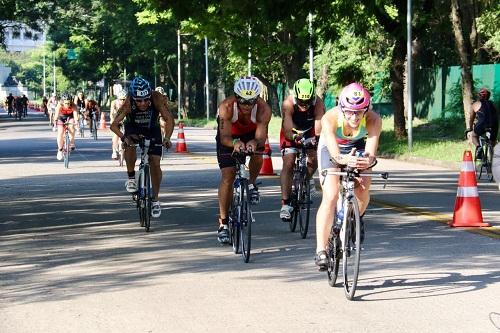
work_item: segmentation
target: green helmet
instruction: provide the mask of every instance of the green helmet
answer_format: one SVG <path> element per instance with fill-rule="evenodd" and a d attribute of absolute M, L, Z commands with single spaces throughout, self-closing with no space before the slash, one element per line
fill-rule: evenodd
<path fill-rule="evenodd" d="M 304 78 L 296 81 L 293 88 L 294 94 L 297 99 L 302 100 L 308 100 L 312 98 L 314 94 L 314 85 L 312 81 L 308 79 Z"/>

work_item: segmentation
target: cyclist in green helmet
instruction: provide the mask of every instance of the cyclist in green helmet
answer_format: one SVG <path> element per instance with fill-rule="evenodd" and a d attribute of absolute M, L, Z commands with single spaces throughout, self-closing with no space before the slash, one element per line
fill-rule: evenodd
<path fill-rule="evenodd" d="M 286 98 L 282 105 L 282 127 L 280 135 L 280 145 L 282 154 L 283 162 L 281 177 L 282 207 L 280 211 L 280 217 L 284 223 L 290 220 L 293 209 L 290 203 L 290 199 L 293 171 L 298 150 L 299 142 L 303 137 L 307 138 L 315 138 L 321 131 L 321 119 L 325 112 L 325 107 L 322 99 L 316 95 L 314 83 L 305 77 L 296 81 L 293 87 L 293 93 Z M 314 148 L 308 149 L 308 176 L 312 177 L 317 168 L 317 157 L 315 145 Z M 306 132 L 298 135 L 293 129 Z"/>

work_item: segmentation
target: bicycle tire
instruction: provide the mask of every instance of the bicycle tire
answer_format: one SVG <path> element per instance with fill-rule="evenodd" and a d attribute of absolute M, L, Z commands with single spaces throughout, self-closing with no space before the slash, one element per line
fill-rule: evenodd
<path fill-rule="evenodd" d="M 93 136 L 94 140 L 97 140 L 97 123 L 95 119 L 93 118 L 92 117 L 92 122 Z"/>
<path fill-rule="evenodd" d="M 65 168 L 69 168 L 70 152 L 70 140 L 68 132 L 66 132 L 65 136 L 64 149 L 63 147 L 64 160 L 64 164 Z"/>
<path fill-rule="evenodd" d="M 492 145 L 488 143 L 485 147 L 484 152 L 484 156 L 486 173 L 488 181 L 492 182 L 493 180 L 492 164 L 493 160 L 493 149 Z"/>
<path fill-rule="evenodd" d="M 84 125 L 85 123 L 82 117 L 80 117 L 79 125 L 80 133 L 81 138 L 84 138 Z"/>
<path fill-rule="evenodd" d="M 482 146 L 478 146 L 477 148 L 476 146 L 474 158 L 475 170 L 477 180 L 480 180 L 482 175 L 483 162 L 483 158 L 479 159 L 475 158 L 478 154 L 478 150 L 483 149 Z"/>
<path fill-rule="evenodd" d="M 245 263 L 249 263 L 251 248 L 251 236 L 252 216 L 248 186 L 248 182 L 246 180 L 241 182 L 241 208 L 240 230 L 241 242 L 241 250 L 243 259 Z"/>
<path fill-rule="evenodd" d="M 342 248 L 343 278 L 345 295 L 347 299 L 352 300 L 354 297 L 356 291 L 359 272 L 361 241 L 360 233 L 361 229 L 360 224 L 359 209 L 358 204 L 355 198 L 348 200 L 344 209 L 347 213 L 344 218 L 344 228 L 342 243 Z"/>
<path fill-rule="evenodd" d="M 144 186 L 143 190 L 145 203 L 144 206 L 144 225 L 146 232 L 150 231 L 151 216 L 152 200 L 152 194 L 150 174 L 149 166 L 145 166 L 144 169 Z"/>
<path fill-rule="evenodd" d="M 241 203 L 242 199 L 241 192 L 241 182 L 233 191 L 233 197 L 231 215 L 231 224 L 230 229 L 231 237 L 231 241 L 234 254 L 238 254 L 240 250 L 240 237 L 241 227 L 240 223 L 241 219 Z"/>
<path fill-rule="evenodd" d="M 145 203 L 144 198 L 143 191 L 141 187 L 143 177 L 143 173 L 140 169 L 139 174 L 137 179 L 137 183 L 139 187 L 136 195 L 137 201 L 137 207 L 139 215 L 140 226 L 143 227 L 145 226 L 145 220 L 144 215 L 145 217 L 144 211 Z"/>
<path fill-rule="evenodd" d="M 300 190 L 297 185 L 298 184 L 300 184 L 300 176 L 298 181 L 294 175 L 294 180 L 292 185 L 292 189 L 290 197 L 291 204 L 293 208 L 292 214 L 291 218 L 289 222 L 289 228 L 291 232 L 295 232 L 297 224 L 298 214 L 299 208 L 300 210 L 299 201 L 299 196 Z"/>
<path fill-rule="evenodd" d="M 328 259 L 327 270 L 328 281 L 330 286 L 333 287 L 335 286 L 337 281 L 340 263 L 341 254 L 340 250 L 341 244 L 339 236 L 334 234 L 334 230 L 332 225 L 328 242 L 327 255 Z"/>
<path fill-rule="evenodd" d="M 310 196 L 310 185 L 309 181 L 304 177 L 302 182 L 301 189 L 300 201 L 299 210 L 299 228 L 302 240 L 303 238 L 304 240 L 307 236 L 309 224 L 310 216 L 311 197 Z"/>

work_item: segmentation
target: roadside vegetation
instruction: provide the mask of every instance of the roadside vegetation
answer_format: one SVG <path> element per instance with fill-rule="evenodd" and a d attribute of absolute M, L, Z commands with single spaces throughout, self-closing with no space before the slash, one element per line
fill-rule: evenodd
<path fill-rule="evenodd" d="M 383 131 L 380 139 L 379 152 L 379 156 L 406 159 L 416 158 L 447 162 L 461 162 L 464 150 L 469 148 L 464 137 L 464 121 L 460 118 L 446 118 L 429 121 L 415 118 L 413 121 L 413 144 L 411 152 L 409 151 L 407 138 L 397 139 L 394 134 L 394 118 L 392 116 L 383 118 Z M 216 129 L 217 125 L 215 120 L 211 118 L 208 123 L 206 118 L 197 118 L 181 120 L 185 126 L 203 127 L 205 128 Z M 269 137 L 273 140 L 279 140 L 279 136 L 281 125 L 281 118 L 273 115 L 269 127 Z"/>

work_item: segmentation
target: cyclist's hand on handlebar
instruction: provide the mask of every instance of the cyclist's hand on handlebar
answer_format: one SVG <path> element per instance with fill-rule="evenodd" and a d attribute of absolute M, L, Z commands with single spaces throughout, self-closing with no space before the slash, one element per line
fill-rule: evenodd
<path fill-rule="evenodd" d="M 302 144 L 307 147 L 313 147 L 317 145 L 317 141 L 315 137 L 312 137 L 305 139 Z"/>
<path fill-rule="evenodd" d="M 163 140 L 163 146 L 168 149 L 171 148 L 172 144 L 170 138 L 164 137 Z"/>
<path fill-rule="evenodd" d="M 247 152 L 252 153 L 257 151 L 257 142 L 255 140 L 251 140 L 246 143 L 245 148 Z"/>
<path fill-rule="evenodd" d="M 235 152 L 239 153 L 245 150 L 245 145 L 242 141 L 238 139 L 234 139 L 233 142 L 233 152 Z"/>

